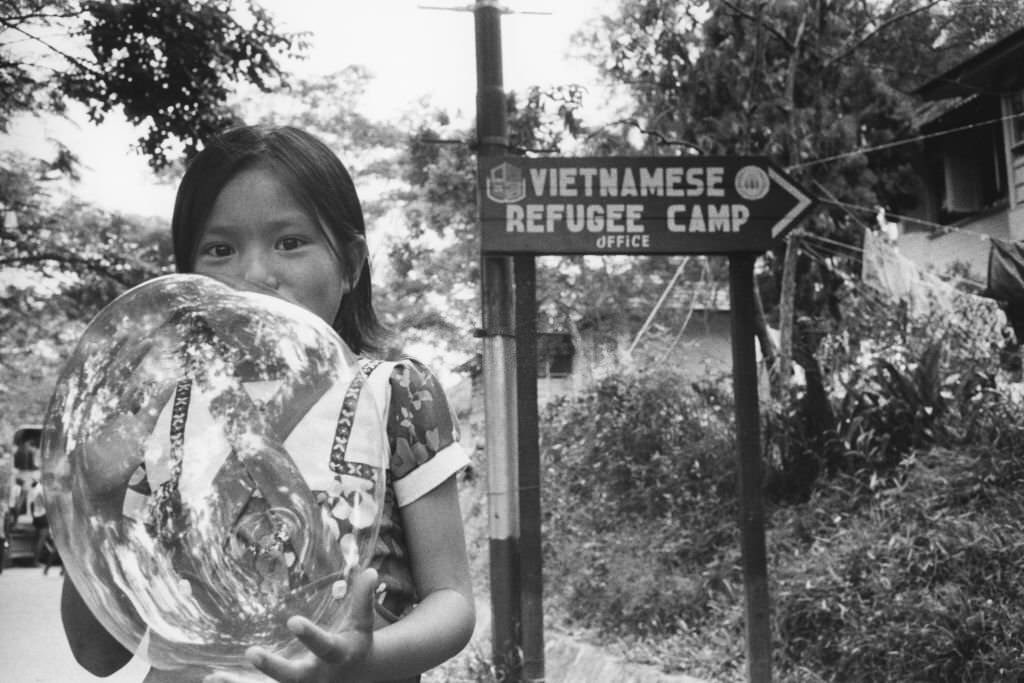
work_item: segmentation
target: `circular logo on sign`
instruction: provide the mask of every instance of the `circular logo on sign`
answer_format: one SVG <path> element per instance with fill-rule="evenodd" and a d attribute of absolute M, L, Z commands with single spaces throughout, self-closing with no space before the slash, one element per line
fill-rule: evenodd
<path fill-rule="evenodd" d="M 770 188 L 770 179 L 765 170 L 758 166 L 748 165 L 740 169 L 736 175 L 735 180 L 735 187 L 739 195 L 744 199 L 750 201 L 761 199 L 767 194 Z"/>

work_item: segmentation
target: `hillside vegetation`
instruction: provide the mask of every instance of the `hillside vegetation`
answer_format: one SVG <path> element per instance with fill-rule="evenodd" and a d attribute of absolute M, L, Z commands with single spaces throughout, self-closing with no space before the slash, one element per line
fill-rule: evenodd
<path fill-rule="evenodd" d="M 1019 609 L 1024 576 L 1019 560 L 1024 541 L 1024 508 L 1019 492 L 1024 481 L 1024 434 L 1019 405 L 1011 398 L 1001 332 L 990 307 L 961 302 L 956 311 L 915 318 L 861 290 L 844 298 L 842 331 L 823 338 L 819 355 L 835 426 L 828 434 L 815 434 L 801 424 L 794 406 L 808 397 L 801 386 L 786 397 L 762 397 L 765 484 L 776 677 L 786 681 L 1004 681 L 1024 678 L 1024 618 Z M 543 426 L 546 599 L 557 608 L 564 623 L 586 630 L 629 656 L 718 681 L 745 680 L 742 575 L 738 535 L 731 395 L 729 379 L 695 381 L 660 370 L 608 376 L 587 392 L 550 405 Z"/>

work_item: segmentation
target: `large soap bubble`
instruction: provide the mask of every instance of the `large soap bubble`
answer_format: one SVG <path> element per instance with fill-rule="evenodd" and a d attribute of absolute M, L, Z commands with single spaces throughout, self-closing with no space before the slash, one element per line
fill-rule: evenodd
<path fill-rule="evenodd" d="M 161 669 L 186 666 L 245 667 L 244 648 L 255 643 L 288 656 L 302 650 L 284 623 L 298 613 L 329 629 L 342 620 L 351 576 L 367 564 L 375 543 L 380 517 L 387 438 L 382 417 L 355 356 L 326 323 L 305 310 L 267 294 L 242 290 L 200 275 L 168 275 L 145 283 L 120 296 L 91 322 L 60 377 L 45 420 L 43 442 L 43 482 L 56 543 L 72 581 L 93 613 L 120 642 Z"/>

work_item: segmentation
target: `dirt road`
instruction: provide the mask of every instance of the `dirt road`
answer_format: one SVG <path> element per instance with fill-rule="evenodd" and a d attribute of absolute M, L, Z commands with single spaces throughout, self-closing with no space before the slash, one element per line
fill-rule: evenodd
<path fill-rule="evenodd" d="M 11 567 L 0 573 L 0 679 L 13 683 L 89 683 L 99 681 L 110 683 L 141 683 L 148 669 L 144 662 L 136 658 L 114 675 L 98 679 L 77 666 L 65 639 L 59 613 L 62 578 L 58 567 L 43 575 L 41 567 Z M 677 675 L 664 675 L 649 667 L 630 666 L 606 656 L 596 648 L 548 633 L 546 658 L 547 682 L 555 683 L 703 683 L 696 679 Z M 488 641 L 490 618 L 485 601 L 478 604 L 479 622 L 474 642 L 461 658 L 486 658 L 490 650 Z M 465 668 L 454 663 L 424 677 L 425 683 L 481 680 L 477 675 L 466 677 Z"/>

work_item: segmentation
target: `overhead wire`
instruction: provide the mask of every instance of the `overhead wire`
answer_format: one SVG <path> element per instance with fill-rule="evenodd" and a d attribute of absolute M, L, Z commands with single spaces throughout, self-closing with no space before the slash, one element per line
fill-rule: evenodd
<path fill-rule="evenodd" d="M 804 243 L 800 245 L 801 250 L 813 249 L 817 256 L 848 258 L 854 254 L 864 254 L 864 248 L 830 239 L 826 237 L 807 232 L 801 232 L 797 239 Z M 949 286 L 955 283 L 961 283 L 975 289 L 982 289 L 986 288 L 986 283 L 960 276 L 939 276 L 942 281 Z M 819 244 L 812 247 L 807 244 L 808 240 Z M 925 286 L 931 286 L 928 282 L 924 282 Z"/>
<path fill-rule="evenodd" d="M 895 218 L 901 221 L 915 224 L 945 232 L 958 232 L 973 235 L 984 241 L 990 240 L 991 236 L 985 233 L 970 229 L 949 224 L 944 224 L 917 217 L 893 213 L 887 211 L 885 216 Z M 813 198 L 820 203 L 831 204 L 849 210 L 869 212 L 873 214 L 877 212 L 877 207 L 872 208 L 828 198 L 817 197 Z"/>
<path fill-rule="evenodd" d="M 798 240 L 809 239 L 828 245 L 833 248 L 839 248 L 858 253 L 863 253 L 863 247 L 859 247 L 855 245 L 835 240 L 809 232 L 805 231 L 798 236 Z"/>
<path fill-rule="evenodd" d="M 817 159 L 792 164 L 785 167 L 787 171 L 804 168 L 841 159 L 865 154 L 919 142 L 924 140 L 991 125 L 1024 117 L 1024 112 L 1014 113 L 979 122 L 919 135 L 909 138 L 900 139 L 881 144 L 850 151 Z"/>
<path fill-rule="evenodd" d="M 1024 117 L 1024 112 L 1018 112 L 982 121 L 857 149 L 842 153 L 796 163 L 784 167 L 788 171 L 805 168 L 829 162 L 893 148 L 922 141 L 1017 119 Z M 949 224 L 940 223 L 922 218 L 887 212 L 888 217 L 941 231 L 945 233 L 954 232 L 973 235 L 984 241 L 991 239 L 990 235 L 978 231 Z M 595 129 L 601 130 L 612 125 L 629 125 L 637 129 L 641 134 L 656 139 L 659 144 L 688 147 L 699 153 L 704 153 L 698 147 L 684 141 L 672 140 L 659 131 L 644 128 L 636 118 L 618 120 Z M 820 183 L 814 180 L 816 186 L 830 197 L 815 197 L 817 202 L 845 209 L 855 221 L 865 229 L 869 229 L 853 212 L 877 213 L 878 207 L 867 207 L 839 200 Z M 540 149 L 530 149 L 512 145 L 506 145 L 507 150 L 521 154 L 529 152 L 544 154 L 559 152 L 556 148 Z M 472 141 L 453 139 L 425 139 L 421 142 L 440 144 L 465 144 L 472 148 L 476 145 Z"/>
<path fill-rule="evenodd" d="M 803 161 L 785 166 L 786 171 L 802 169 L 842 159 L 871 153 L 915 143 L 934 138 L 1014 120 L 1024 117 L 1024 111 L 982 121 L 906 138 L 899 139 L 876 145 L 856 149 L 815 159 Z M 661 145 L 685 147 L 699 154 L 705 153 L 698 145 L 680 140 L 675 140 L 656 130 L 644 129 L 637 119 L 621 119 L 598 127 L 594 131 L 599 131 L 614 125 L 628 124 L 635 128 L 643 135 L 654 138 Z M 521 146 L 506 144 L 505 148 L 512 152 L 523 153 L 528 152 L 544 154 L 558 153 L 558 148 L 526 148 Z M 430 139 L 420 138 L 419 142 L 433 144 L 464 144 L 471 148 L 475 147 L 475 141 L 456 139 Z M 590 134 L 589 138 L 594 136 L 596 132 Z"/>

